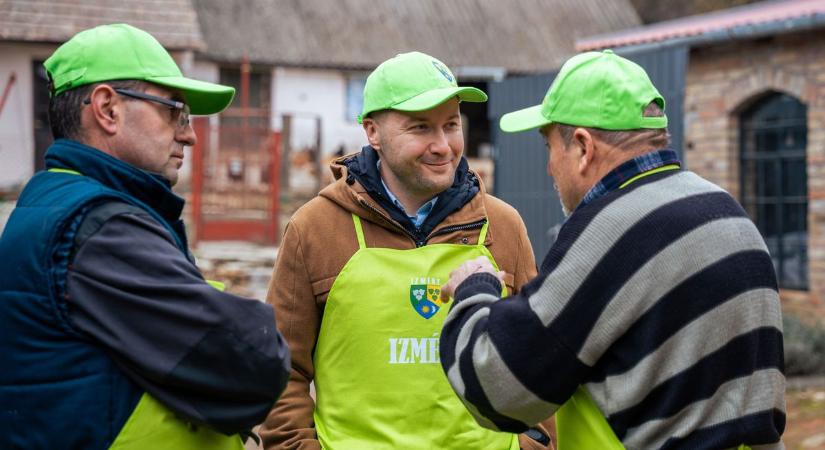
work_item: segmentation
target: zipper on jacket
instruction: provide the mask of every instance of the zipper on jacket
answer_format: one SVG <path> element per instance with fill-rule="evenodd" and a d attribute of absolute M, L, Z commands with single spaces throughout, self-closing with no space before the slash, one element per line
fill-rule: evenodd
<path fill-rule="evenodd" d="M 406 235 L 412 239 L 417 248 L 425 246 L 431 238 L 456 231 L 467 230 L 477 228 L 481 228 L 487 222 L 487 218 L 484 218 L 478 221 L 466 224 L 449 226 L 439 230 L 422 239 L 414 235 L 405 228 L 393 220 L 381 211 L 374 207 L 364 200 L 359 200 L 359 203 L 364 207 L 374 212 L 385 219 L 395 227 L 400 230 Z"/>
<path fill-rule="evenodd" d="M 425 239 L 424 244 L 432 238 L 437 236 L 457 231 L 467 230 L 477 228 L 481 228 L 487 222 L 487 218 L 484 218 L 478 221 L 466 224 L 450 226 L 440 229 L 433 233 Z"/>
<path fill-rule="evenodd" d="M 416 238 L 412 233 L 389 217 L 384 213 L 378 209 L 374 207 L 364 200 L 359 200 L 359 202 L 362 206 L 367 208 L 374 212 L 386 220 L 395 227 L 400 230 L 406 235 L 415 243 L 416 247 L 422 247 L 426 242 L 426 240 L 422 241 Z"/>

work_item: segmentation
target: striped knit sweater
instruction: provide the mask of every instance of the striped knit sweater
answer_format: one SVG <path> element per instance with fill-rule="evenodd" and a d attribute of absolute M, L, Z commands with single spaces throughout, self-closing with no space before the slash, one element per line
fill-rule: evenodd
<path fill-rule="evenodd" d="M 654 174 L 578 208 L 568 219 L 544 261 L 539 275 L 517 295 L 499 302 L 499 281 L 490 274 L 475 274 L 459 286 L 441 337 L 441 361 L 451 384 L 480 425 L 518 433 L 553 414 L 581 385 L 585 387 L 624 446 L 630 449 L 723 449 L 745 444 L 780 448 L 785 421 L 781 314 L 774 269 L 762 237 L 739 204 L 726 192 L 689 171 Z"/>

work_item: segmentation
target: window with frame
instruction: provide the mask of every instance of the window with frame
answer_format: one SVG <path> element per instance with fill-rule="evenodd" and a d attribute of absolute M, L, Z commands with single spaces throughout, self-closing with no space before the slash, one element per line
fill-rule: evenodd
<path fill-rule="evenodd" d="M 220 72 L 220 84 L 231 86 L 236 89 L 236 94 L 228 108 L 221 115 L 222 123 L 229 125 L 241 125 L 245 119 L 249 126 L 269 127 L 271 87 L 271 71 L 267 68 L 251 68 L 249 75 L 248 91 L 247 95 L 248 101 L 248 111 L 242 111 L 241 104 L 243 95 L 241 77 L 241 67 L 221 67 Z"/>
<path fill-rule="evenodd" d="M 807 106 L 792 96 L 780 93 L 772 93 L 757 101 L 740 115 L 740 142 L 741 194 L 743 206 L 754 221 L 765 239 L 776 269 L 779 286 L 787 289 L 808 290 L 808 193 L 806 159 L 807 137 Z"/>

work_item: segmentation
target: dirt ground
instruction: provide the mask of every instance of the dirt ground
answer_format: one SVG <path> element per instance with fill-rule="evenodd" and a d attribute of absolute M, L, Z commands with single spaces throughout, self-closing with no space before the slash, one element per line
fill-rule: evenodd
<path fill-rule="evenodd" d="M 825 383 L 816 387 L 796 390 L 788 390 L 786 395 L 787 407 L 787 423 L 784 438 L 787 450 L 825 450 Z"/>

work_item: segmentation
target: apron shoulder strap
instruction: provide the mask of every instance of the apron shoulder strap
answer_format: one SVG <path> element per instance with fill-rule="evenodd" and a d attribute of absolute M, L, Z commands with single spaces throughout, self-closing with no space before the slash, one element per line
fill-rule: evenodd
<path fill-rule="evenodd" d="M 354 224 L 356 235 L 360 249 L 365 249 L 366 247 L 364 235 L 361 222 L 360 217 L 353 213 L 352 216 Z"/>
<path fill-rule="evenodd" d="M 482 226 L 479 235 L 478 241 L 478 245 L 483 247 L 486 239 L 486 235 L 488 230 L 489 220 L 490 219 L 487 219 Z"/>

